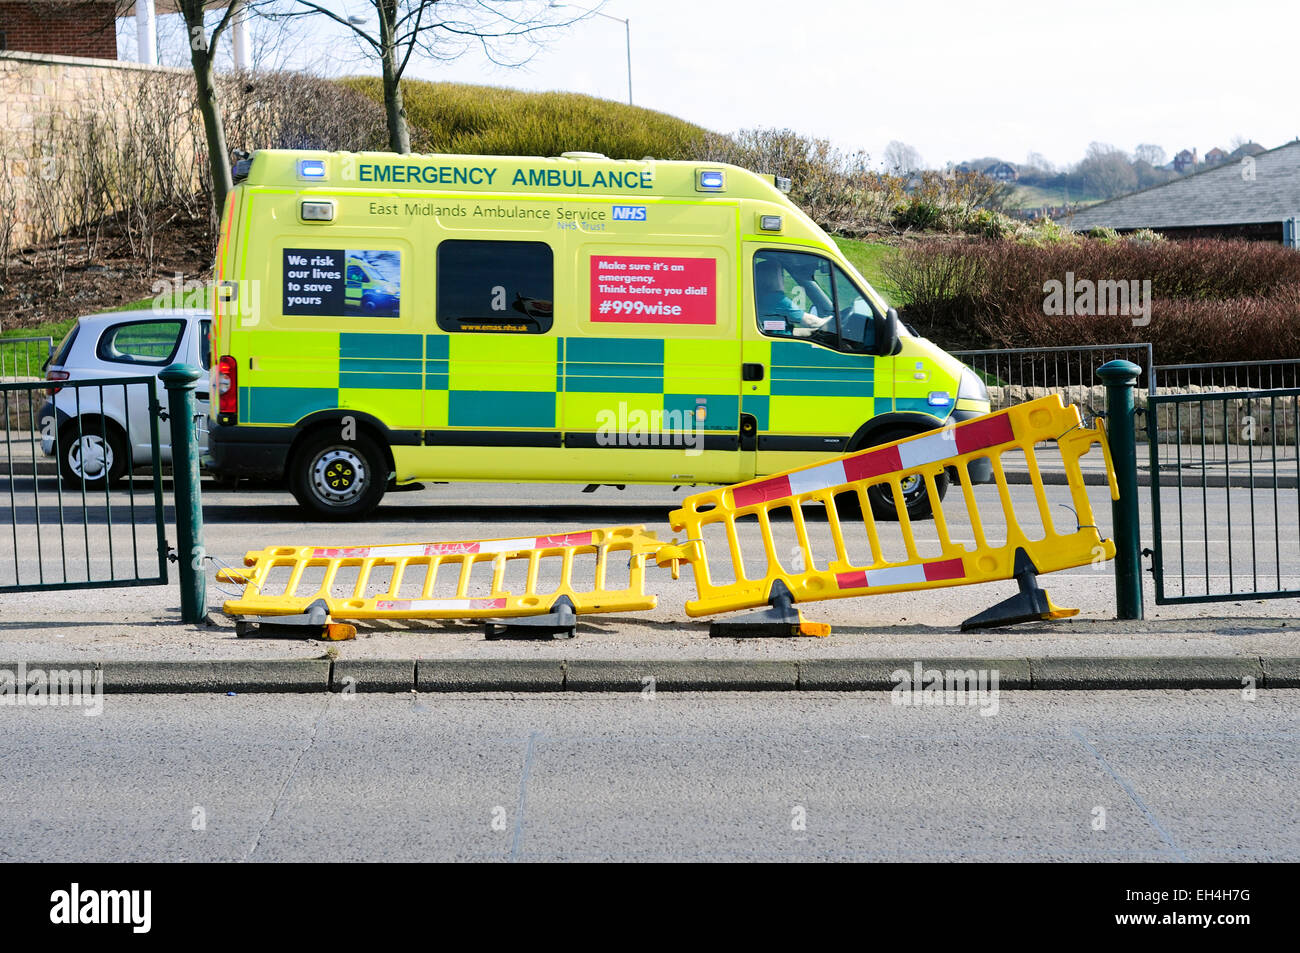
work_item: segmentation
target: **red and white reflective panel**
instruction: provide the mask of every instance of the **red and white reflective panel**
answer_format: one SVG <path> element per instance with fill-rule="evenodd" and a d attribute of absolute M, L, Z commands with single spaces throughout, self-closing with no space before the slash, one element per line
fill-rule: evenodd
<path fill-rule="evenodd" d="M 951 559 L 918 564 L 848 572 L 836 574 L 836 582 L 840 589 L 876 588 L 893 586 L 914 585 L 923 583 L 965 578 L 963 559 L 959 557 Z"/>
<path fill-rule="evenodd" d="M 764 503 L 804 493 L 813 492 L 902 471 L 913 470 L 924 465 L 1011 442 L 1015 437 L 1009 415 L 1001 413 L 966 422 L 925 436 L 910 439 L 893 446 L 869 450 L 828 463 L 793 471 L 784 475 L 735 487 L 732 492 L 734 507 L 740 507 Z"/>
<path fill-rule="evenodd" d="M 455 611 L 492 610 L 505 608 L 507 600 L 503 598 L 398 600 L 380 600 L 375 603 L 375 610 L 380 611 Z"/>
<path fill-rule="evenodd" d="M 528 538 L 419 544 L 333 548 L 312 548 L 310 558 L 400 558 L 468 554 L 490 554 L 539 549 L 584 546 L 593 545 L 594 532 L 583 532 Z"/>

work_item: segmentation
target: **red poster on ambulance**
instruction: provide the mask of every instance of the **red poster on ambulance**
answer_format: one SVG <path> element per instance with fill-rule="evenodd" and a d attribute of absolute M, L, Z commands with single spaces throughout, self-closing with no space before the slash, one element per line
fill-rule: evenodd
<path fill-rule="evenodd" d="M 591 257 L 591 322 L 651 324 L 716 325 L 716 258 L 656 257 L 597 255 Z"/>

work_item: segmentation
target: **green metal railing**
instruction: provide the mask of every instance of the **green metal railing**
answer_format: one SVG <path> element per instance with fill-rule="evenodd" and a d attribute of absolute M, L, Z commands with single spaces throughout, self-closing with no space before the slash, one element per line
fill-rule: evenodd
<path fill-rule="evenodd" d="M 1097 374 L 1101 366 L 1116 359 L 1134 362 L 1143 375 L 1147 375 L 1152 365 L 1152 345 L 1148 343 L 978 350 L 953 350 L 949 352 L 981 376 L 989 390 L 992 411 L 1050 392 L 1061 393 L 1063 401 L 1088 408 L 1099 395 L 1100 384 Z"/>
<path fill-rule="evenodd" d="M 1156 394 L 1148 397 L 1150 408 L 1147 421 L 1151 479 L 1152 556 L 1156 603 L 1165 604 L 1300 597 L 1300 464 L 1295 451 L 1300 442 L 1300 387 L 1214 393 Z"/>
<path fill-rule="evenodd" d="M 8 512 L 10 553 L 0 542 L 0 592 L 101 588 L 166 584 L 167 561 L 158 422 L 161 410 L 154 376 L 75 381 L 0 383 L 0 410 L 4 423 L 4 445 L 0 450 L 0 464 L 6 471 L 0 479 L 0 512 L 7 501 Z M 148 419 L 149 481 L 137 479 L 133 445 L 144 434 L 123 432 L 99 410 L 114 404 L 119 397 L 126 419 Z M 99 471 L 95 471 L 94 447 L 126 453 L 125 468 L 115 486 L 101 455 Z M 70 478 L 64 461 L 75 446 L 83 479 Z"/>
<path fill-rule="evenodd" d="M 44 365 L 52 354 L 54 342 L 51 336 L 41 337 L 20 337 L 0 338 L 0 382 L 23 381 L 41 378 Z"/>

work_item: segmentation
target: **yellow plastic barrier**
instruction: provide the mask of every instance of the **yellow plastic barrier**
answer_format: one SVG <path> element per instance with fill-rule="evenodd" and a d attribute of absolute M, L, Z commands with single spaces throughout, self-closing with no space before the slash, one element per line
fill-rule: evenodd
<path fill-rule="evenodd" d="M 654 609 L 656 599 L 645 591 L 645 560 L 664 544 L 638 525 L 530 538 L 346 547 L 273 547 L 245 554 L 246 570 L 222 569 L 217 580 L 246 587 L 240 598 L 226 601 L 222 610 L 231 616 L 273 616 L 302 614 L 315 600 L 324 599 L 332 619 L 425 618 L 508 618 L 545 614 L 563 597 L 569 597 L 577 614 Z M 627 565 L 627 587 L 607 589 L 612 559 Z M 590 588 L 575 577 L 578 560 L 587 553 L 595 556 Z M 540 585 L 544 568 L 558 568 L 558 583 L 553 587 Z M 344 580 L 354 566 L 356 579 Z"/>
<path fill-rule="evenodd" d="M 1114 543 L 1099 537 L 1078 460 L 1100 442 L 1114 499 L 1117 491 L 1103 432 L 1082 427 L 1078 410 L 1052 395 L 969 421 L 785 473 L 691 496 L 669 517 L 674 530 L 686 534 L 685 541 L 664 546 L 657 552 L 656 563 L 677 568 L 684 561 L 693 569 L 698 598 L 685 605 L 690 617 L 769 605 L 778 581 L 799 602 L 1024 578 L 1031 587 L 1033 573 L 1056 571 L 1114 557 Z M 1054 440 L 1063 458 L 1077 531 L 1062 533 L 1055 528 L 1036 454 L 1036 444 Z M 939 551 L 923 555 L 903 501 L 902 482 L 916 474 L 925 480 L 931 498 Z M 966 470 L 980 456 L 991 461 L 1006 540 L 991 544 L 987 530 L 991 513 L 982 513 Z M 875 484 L 891 486 L 905 558 L 887 558 L 866 492 Z M 1015 451 L 1023 452 L 1035 498 L 1034 520 L 1015 512 L 1002 457 Z M 834 498 L 845 493 L 855 495 L 870 551 L 867 561 L 855 560 L 846 546 L 844 518 Z M 772 515 L 788 510 L 798 544 L 784 562 L 773 538 Z M 947 510 L 964 505 L 974 537 L 973 546 L 953 540 Z M 959 472 L 959 503 L 939 504 L 936 481 L 951 466 Z M 1039 589 L 1035 617 L 1056 618 L 1078 612 L 1053 606 Z M 824 517 L 829 537 L 815 553 L 808 516 Z M 721 531 L 726 552 L 709 553 L 706 537 Z M 745 551 L 740 530 L 743 522 L 759 544 Z M 1042 536 L 1026 531 L 1034 521 L 1041 524 Z"/>

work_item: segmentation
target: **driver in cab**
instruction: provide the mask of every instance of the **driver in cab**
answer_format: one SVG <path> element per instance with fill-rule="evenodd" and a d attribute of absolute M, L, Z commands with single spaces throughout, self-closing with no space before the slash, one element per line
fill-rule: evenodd
<path fill-rule="evenodd" d="M 761 328 L 770 333 L 784 331 L 798 337 L 807 337 L 832 322 L 835 316 L 833 304 L 816 282 L 814 276 L 815 264 L 809 256 L 797 255 L 785 255 L 786 270 L 812 306 L 806 312 L 786 292 L 782 276 L 782 262 L 776 254 L 755 257 L 755 282 L 757 315 Z M 782 327 L 775 326 L 778 320 L 784 323 Z"/>

